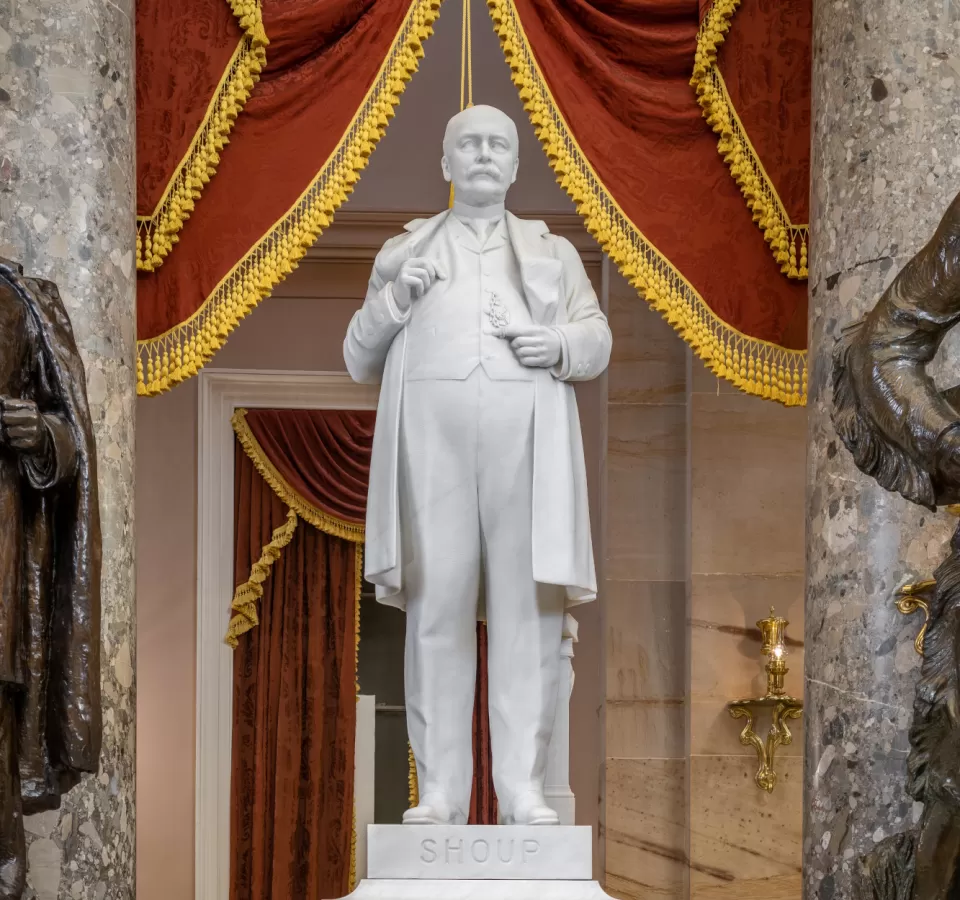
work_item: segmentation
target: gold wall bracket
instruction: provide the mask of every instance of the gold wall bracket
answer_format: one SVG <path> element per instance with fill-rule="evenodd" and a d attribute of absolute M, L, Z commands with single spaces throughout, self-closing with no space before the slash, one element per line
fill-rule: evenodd
<path fill-rule="evenodd" d="M 771 606 L 770 616 L 757 622 L 762 638 L 761 653 L 769 658 L 765 667 L 767 674 L 767 692 L 765 696 L 738 700 L 729 703 L 727 707 L 730 714 L 734 719 L 747 719 L 740 735 L 740 742 L 746 746 L 753 746 L 757 753 L 759 766 L 755 779 L 757 785 L 766 792 L 772 792 L 778 781 L 774 766 L 777 748 L 792 744 L 792 734 L 787 723 L 792 719 L 800 719 L 803 709 L 803 701 L 787 695 L 784 687 L 786 672 L 785 630 L 789 622 L 776 614 Z M 771 724 L 765 741 L 753 730 L 757 713 L 768 708 L 771 712 Z"/>
<path fill-rule="evenodd" d="M 904 585 L 897 591 L 896 606 L 901 613 L 908 615 L 920 610 L 924 613 L 924 623 L 919 632 L 915 641 L 915 650 L 921 657 L 924 653 L 924 643 L 930 615 L 928 597 L 936 588 L 936 580 L 929 579 L 920 582 Z"/>
<path fill-rule="evenodd" d="M 774 766 L 777 748 L 791 744 L 793 737 L 787 723 L 791 719 L 797 719 L 802 716 L 803 704 L 801 700 L 784 695 L 780 697 L 768 697 L 739 700 L 728 704 L 730 715 L 735 719 L 745 718 L 746 722 L 740 736 L 740 742 L 746 746 L 753 746 L 757 753 L 759 766 L 755 778 L 757 786 L 769 793 L 773 791 L 778 779 Z M 763 709 L 771 709 L 771 724 L 765 742 L 754 730 L 756 714 Z"/>

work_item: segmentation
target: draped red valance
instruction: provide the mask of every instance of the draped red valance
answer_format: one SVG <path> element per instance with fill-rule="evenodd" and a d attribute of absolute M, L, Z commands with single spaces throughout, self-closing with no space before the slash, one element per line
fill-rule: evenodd
<path fill-rule="evenodd" d="M 783 273 L 793 278 L 807 277 L 809 198 L 812 0 L 700 0 L 701 22 L 693 81 L 705 117 L 718 136 L 718 147 Z"/>
<path fill-rule="evenodd" d="M 233 126 L 260 75 L 265 59 L 266 40 L 259 3 L 254 0 L 192 0 L 180 3 L 169 0 L 140 0 L 136 3 L 137 225 L 137 269 L 151 272 L 163 263 L 217 167 Z"/>
<path fill-rule="evenodd" d="M 746 392 L 794 405 L 806 402 L 806 290 L 811 0 L 487 0 L 519 93 L 561 184 L 573 198 L 589 229 L 642 296 L 663 314 L 708 366 Z M 138 289 L 138 390 L 150 396 L 196 374 L 238 324 L 296 265 L 350 193 L 417 65 L 441 0 L 220 0 L 201 0 L 195 16 L 193 0 L 138 3 L 138 105 L 140 161 L 138 195 L 143 244 Z"/>
<path fill-rule="evenodd" d="M 636 0 L 627 6 L 618 0 L 487 0 L 494 23 L 523 102 L 561 184 L 577 204 L 589 229 L 646 300 L 659 310 L 713 370 L 747 392 L 793 404 L 805 402 L 806 286 L 783 278 L 721 157 L 689 82 L 697 49 L 700 12 L 698 0 Z"/>
<path fill-rule="evenodd" d="M 292 506 L 300 500 L 310 507 L 305 516 L 309 519 L 312 510 L 318 510 L 326 519 L 335 521 L 338 527 L 348 525 L 364 527 L 375 418 L 374 411 L 296 410 L 253 410 L 245 411 L 237 420 L 241 443 L 249 435 L 260 449 L 259 456 L 270 467 L 269 480 L 282 479 L 274 489 Z"/>
<path fill-rule="evenodd" d="M 352 190 L 422 54 L 421 46 L 437 13 L 440 0 L 263 0 L 256 4 L 269 45 L 259 82 L 235 121 L 216 168 L 179 233 L 177 244 L 154 272 L 140 272 L 138 279 L 138 389 L 141 394 L 156 394 L 197 373 L 240 321 L 293 269 Z M 166 43 L 153 24 L 144 23 L 137 44 Z M 194 0 L 166 0 L 179 11 L 174 17 L 188 16 Z M 189 84 L 190 58 L 180 65 L 172 80 Z M 140 208 L 150 207 L 146 196 Z"/>

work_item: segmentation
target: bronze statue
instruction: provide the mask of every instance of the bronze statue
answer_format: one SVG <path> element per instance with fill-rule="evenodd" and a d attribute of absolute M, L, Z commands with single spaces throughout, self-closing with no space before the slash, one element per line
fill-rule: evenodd
<path fill-rule="evenodd" d="M 82 773 L 98 771 L 101 737 L 100 684 L 100 589 L 101 545 L 95 447 L 83 368 L 67 314 L 54 283 L 25 278 L 19 265 L 0 259 L 0 900 L 19 898 L 23 892 L 26 870 L 23 816 L 59 807 L 61 795 L 76 785 Z"/>
<path fill-rule="evenodd" d="M 929 509 L 960 502 L 960 387 L 940 391 L 926 371 L 948 331 L 960 320 L 960 195 L 952 203 L 931 241 L 909 262 L 864 320 L 844 330 L 834 354 L 834 426 L 859 468 L 885 488 Z M 908 765 L 910 794 L 925 805 L 922 817 L 915 830 L 888 837 L 859 861 L 856 900 L 952 900 L 960 895 L 960 594 L 960 526 L 951 542 L 951 553 L 935 572 L 920 680 L 916 688 Z"/>

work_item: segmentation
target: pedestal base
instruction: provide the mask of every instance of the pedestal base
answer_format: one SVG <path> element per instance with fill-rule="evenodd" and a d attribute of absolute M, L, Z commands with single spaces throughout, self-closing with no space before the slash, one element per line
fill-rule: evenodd
<path fill-rule="evenodd" d="M 349 900 L 613 900 L 602 889 L 596 881 L 442 880 L 429 880 L 369 879 L 361 882 L 353 893 L 349 895 Z"/>
<path fill-rule="evenodd" d="M 371 877 L 363 880 L 349 897 L 353 900 L 611 900 L 591 876 L 592 835 L 589 827 L 559 826 L 526 827 L 512 826 L 416 826 L 372 825 L 368 827 L 368 871 Z"/>
<path fill-rule="evenodd" d="M 368 829 L 368 878 L 372 880 L 388 879 L 496 881 L 513 880 L 530 882 L 551 881 L 588 881 L 592 876 L 592 833 L 588 826 L 454 826 L 370 825 Z"/>

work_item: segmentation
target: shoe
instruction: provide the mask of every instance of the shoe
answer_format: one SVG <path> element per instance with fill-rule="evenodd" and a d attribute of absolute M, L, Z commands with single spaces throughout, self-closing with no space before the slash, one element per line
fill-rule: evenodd
<path fill-rule="evenodd" d="M 449 804 L 443 796 L 438 794 L 424 796 L 416 807 L 407 810 L 403 815 L 403 825 L 446 825 L 455 824 L 456 818 L 456 811 L 452 810 Z"/>
<path fill-rule="evenodd" d="M 559 825 L 560 821 L 557 813 L 547 805 L 542 794 L 538 792 L 529 792 L 518 797 L 514 804 L 512 814 L 504 818 L 504 824 L 524 826 Z"/>

